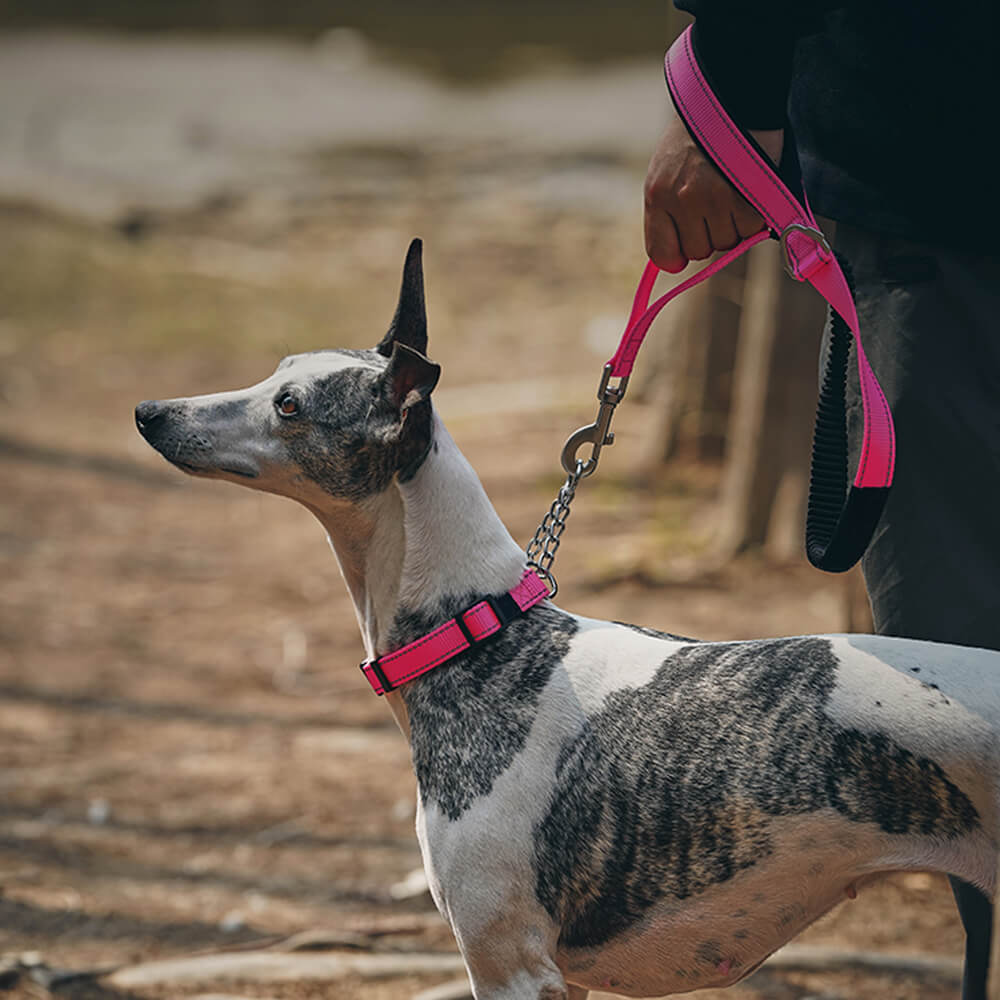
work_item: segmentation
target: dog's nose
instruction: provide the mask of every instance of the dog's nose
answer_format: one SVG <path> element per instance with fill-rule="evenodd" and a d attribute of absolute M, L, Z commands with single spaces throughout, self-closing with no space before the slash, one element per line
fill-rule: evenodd
<path fill-rule="evenodd" d="M 138 430 L 146 437 L 162 419 L 167 409 L 160 401 L 153 400 L 147 400 L 138 404 L 135 409 L 135 420 Z"/>

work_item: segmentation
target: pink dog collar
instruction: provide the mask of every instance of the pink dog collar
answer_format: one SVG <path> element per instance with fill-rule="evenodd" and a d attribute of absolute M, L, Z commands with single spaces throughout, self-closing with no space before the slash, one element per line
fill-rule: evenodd
<path fill-rule="evenodd" d="M 517 586 L 499 598 L 487 597 L 425 635 L 394 652 L 361 663 L 360 668 L 376 693 L 382 695 L 446 662 L 501 631 L 504 627 L 549 596 L 549 589 L 532 570 L 526 570 Z"/>

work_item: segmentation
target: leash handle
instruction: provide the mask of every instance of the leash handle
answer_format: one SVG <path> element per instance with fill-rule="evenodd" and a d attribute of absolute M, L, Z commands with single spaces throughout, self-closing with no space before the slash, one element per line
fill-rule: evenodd
<path fill-rule="evenodd" d="M 875 530 L 888 493 L 888 486 L 846 487 L 848 471 L 848 443 L 846 423 L 846 387 L 851 331 L 841 315 L 830 308 L 830 335 L 817 406 L 812 452 L 806 522 L 806 553 L 813 566 L 832 572 L 843 572 L 852 567 L 861 557 Z M 840 260 L 846 279 L 850 286 L 850 271 L 845 261 Z M 866 461 L 862 454 L 861 465 Z"/>
<path fill-rule="evenodd" d="M 854 334 L 864 413 L 861 460 L 854 480 L 854 487 L 882 489 L 891 486 L 895 456 L 894 430 L 889 406 L 864 353 L 853 295 L 844 274 L 810 210 L 807 199 L 800 203 L 741 129 L 732 120 L 712 90 L 695 56 L 690 25 L 668 50 L 665 59 L 665 76 L 673 102 L 696 142 L 737 189 L 759 211 L 772 233 L 779 236 L 785 256 L 786 268 L 795 279 L 811 283 Z"/>
<path fill-rule="evenodd" d="M 615 353 L 605 366 L 612 377 L 627 377 L 631 374 L 637 354 L 652 323 L 661 310 L 674 298 L 712 276 L 755 245 L 769 238 L 770 234 L 765 229 L 742 242 L 661 296 L 650 305 L 649 299 L 660 270 L 652 261 L 647 262 L 636 291 L 626 329 Z"/>
<path fill-rule="evenodd" d="M 829 304 L 831 319 L 831 345 L 819 394 L 812 455 L 806 533 L 807 556 L 815 567 L 832 572 L 846 571 L 861 557 L 877 525 L 894 474 L 895 438 L 890 409 L 862 346 L 853 292 L 848 278 L 820 229 L 804 195 L 800 203 L 751 140 L 729 117 L 711 88 L 695 57 L 690 26 L 665 54 L 665 74 L 671 97 L 694 139 L 730 181 L 760 213 L 768 228 L 746 239 L 649 305 L 659 269 L 649 261 L 640 280 L 619 348 L 605 366 L 606 375 L 628 378 L 650 324 L 669 301 L 712 275 L 769 236 L 780 240 L 787 273 L 797 280 L 810 282 Z M 852 486 L 847 486 L 846 375 L 851 334 L 854 338 L 864 414 L 861 454 Z"/>

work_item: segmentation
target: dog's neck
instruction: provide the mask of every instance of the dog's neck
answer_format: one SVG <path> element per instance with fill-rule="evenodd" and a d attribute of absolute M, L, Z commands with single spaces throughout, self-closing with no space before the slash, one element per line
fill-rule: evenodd
<path fill-rule="evenodd" d="M 425 460 L 410 480 L 395 483 L 345 516 L 344 510 L 312 509 L 327 530 L 355 607 L 368 658 L 399 648 L 481 597 L 506 592 L 519 582 L 526 558 L 497 515 L 476 474 L 435 413 L 433 424 L 433 444 Z"/>

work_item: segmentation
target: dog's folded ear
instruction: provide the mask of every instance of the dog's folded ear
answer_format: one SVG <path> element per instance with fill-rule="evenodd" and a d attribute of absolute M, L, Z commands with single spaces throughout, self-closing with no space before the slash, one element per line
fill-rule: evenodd
<path fill-rule="evenodd" d="M 394 344 L 401 344 L 412 349 L 422 355 L 427 355 L 427 332 L 422 265 L 422 241 L 418 238 L 411 241 L 406 257 L 398 305 L 388 332 L 375 349 L 386 358 L 392 356 Z"/>
<path fill-rule="evenodd" d="M 397 341 L 393 346 L 390 361 L 383 377 L 384 392 L 396 410 L 402 412 L 414 405 L 428 398 L 436 385 L 441 371 L 440 366 L 432 362 L 420 353 Z"/>

